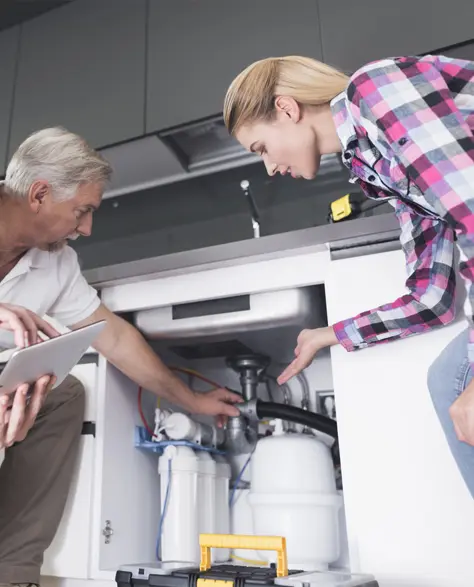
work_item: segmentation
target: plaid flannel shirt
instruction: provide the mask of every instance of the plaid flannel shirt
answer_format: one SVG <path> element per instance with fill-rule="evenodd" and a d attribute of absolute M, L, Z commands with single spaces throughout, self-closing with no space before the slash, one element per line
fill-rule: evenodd
<path fill-rule="evenodd" d="M 455 313 L 455 280 L 454 241 L 460 249 L 460 272 L 467 286 L 466 314 L 470 325 L 468 357 L 474 365 L 474 113 L 474 62 L 438 56 L 402 57 L 377 61 L 364 66 L 351 77 L 348 88 L 330 103 L 342 148 L 342 160 L 351 172 L 351 181 L 357 181 L 367 196 L 373 199 L 387 199 L 393 206 L 401 226 L 401 243 L 406 259 L 408 277 L 406 285 L 409 292 L 394 301 L 335 324 L 334 328 L 338 340 L 348 351 L 426 331 L 451 322 Z"/>

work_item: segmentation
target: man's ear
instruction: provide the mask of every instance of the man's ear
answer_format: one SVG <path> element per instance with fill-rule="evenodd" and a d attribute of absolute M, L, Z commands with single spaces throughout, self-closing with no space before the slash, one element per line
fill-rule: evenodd
<path fill-rule="evenodd" d="M 31 184 L 28 194 L 28 202 L 32 210 L 36 213 L 40 211 L 45 202 L 51 195 L 51 188 L 48 182 L 41 180 L 37 180 Z"/>

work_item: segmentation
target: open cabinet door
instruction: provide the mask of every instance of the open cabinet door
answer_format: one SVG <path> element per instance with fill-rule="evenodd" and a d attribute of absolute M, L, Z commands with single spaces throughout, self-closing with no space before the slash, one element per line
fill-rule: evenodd
<path fill-rule="evenodd" d="M 474 584 L 474 566 L 465 562 L 471 560 L 474 547 L 474 505 L 452 457 L 433 408 L 427 386 L 427 373 L 429 366 L 439 353 L 466 324 L 461 314 L 460 319 L 451 325 L 423 334 L 348 353 L 340 346 L 333 347 L 331 354 L 343 477 L 345 509 L 352 571 L 372 573 L 383 587 L 411 586 L 461 587 Z M 396 251 L 331 261 L 326 283 L 328 318 L 331 324 L 395 300 L 405 293 L 405 266 L 403 252 Z"/>
<path fill-rule="evenodd" d="M 90 563 L 90 545 L 92 510 L 92 494 L 95 440 L 91 427 L 85 427 L 81 438 L 78 457 L 68 497 L 62 519 L 54 539 L 44 555 L 44 562 L 41 570 L 42 576 L 48 576 L 78 579 L 88 579 Z M 87 355 L 72 369 L 71 374 L 78 378 L 84 386 L 86 395 L 86 407 L 84 417 L 84 422 L 94 423 L 96 418 L 97 380 L 97 355 Z"/>
<path fill-rule="evenodd" d="M 98 407 L 96 426 L 96 452 L 94 486 L 93 527 L 91 545 L 91 578 L 104 579 L 113 578 L 116 570 L 124 564 L 155 561 L 155 546 L 157 535 L 160 509 L 159 488 L 156 456 L 142 451 L 134 447 L 134 429 L 138 421 L 137 400 L 138 390 L 136 385 L 101 357 L 99 363 Z M 107 538 L 108 530 L 112 532 Z"/>
<path fill-rule="evenodd" d="M 95 440 L 93 436 L 88 435 L 81 437 L 78 461 L 72 482 L 71 487 L 61 523 L 52 543 L 45 553 L 41 572 L 42 576 L 61 577 L 75 579 L 89 579 L 89 549 L 91 510 L 91 496 Z"/>

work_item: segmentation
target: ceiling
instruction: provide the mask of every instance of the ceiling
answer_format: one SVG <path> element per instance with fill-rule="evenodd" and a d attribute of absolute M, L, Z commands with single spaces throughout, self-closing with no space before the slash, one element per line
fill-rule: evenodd
<path fill-rule="evenodd" d="M 0 0 L 0 30 L 5 29 L 23 22 L 59 6 L 73 0 Z"/>

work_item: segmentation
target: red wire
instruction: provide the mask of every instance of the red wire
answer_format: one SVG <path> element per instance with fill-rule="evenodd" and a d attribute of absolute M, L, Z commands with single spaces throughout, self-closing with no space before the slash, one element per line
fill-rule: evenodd
<path fill-rule="evenodd" d="M 151 428 L 147 422 L 143 412 L 142 403 L 142 395 L 143 391 L 141 385 L 138 389 L 138 409 L 140 417 L 145 428 L 152 438 L 156 438 L 157 436 Z"/>
<path fill-rule="evenodd" d="M 173 371 L 177 371 L 182 373 L 189 374 L 196 378 L 201 380 L 215 387 L 216 388 L 221 388 L 222 386 L 215 382 L 207 378 L 194 370 L 180 367 L 175 367 L 173 366 L 168 368 Z"/>

